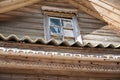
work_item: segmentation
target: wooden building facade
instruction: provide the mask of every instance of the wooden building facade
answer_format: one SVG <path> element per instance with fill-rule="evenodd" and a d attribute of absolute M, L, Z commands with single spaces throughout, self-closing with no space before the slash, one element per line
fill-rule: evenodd
<path fill-rule="evenodd" d="M 120 20 L 120 16 L 119 3 L 117 4 L 118 6 L 112 4 L 116 0 L 111 0 L 112 3 L 109 2 L 109 0 L 103 1 L 105 0 L 95 0 L 97 1 L 91 0 L 27 0 L 4 0 L 0 2 L 0 80 L 68 80 L 66 79 L 75 80 L 119 80 L 120 78 Z"/>

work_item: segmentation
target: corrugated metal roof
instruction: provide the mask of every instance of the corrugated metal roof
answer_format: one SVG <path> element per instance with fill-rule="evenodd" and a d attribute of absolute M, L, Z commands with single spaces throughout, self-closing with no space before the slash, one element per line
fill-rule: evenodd
<path fill-rule="evenodd" d="M 96 43 L 88 43 L 90 42 L 82 44 L 78 41 L 74 42 L 64 41 L 59 41 L 54 39 L 50 39 L 49 41 L 44 40 L 46 39 L 40 38 L 34 39 L 34 40 L 32 39 L 28 36 L 24 36 L 23 38 L 19 38 L 19 37 L 13 34 L 12 34 L 7 37 L 3 36 L 5 35 L 0 34 L 0 38 L 1 40 L 10 41 L 21 41 L 29 43 L 43 44 L 49 45 L 53 45 L 66 46 L 70 46 L 83 47 L 99 48 L 120 48 L 120 44 L 116 45 L 112 44 L 108 44 Z"/>

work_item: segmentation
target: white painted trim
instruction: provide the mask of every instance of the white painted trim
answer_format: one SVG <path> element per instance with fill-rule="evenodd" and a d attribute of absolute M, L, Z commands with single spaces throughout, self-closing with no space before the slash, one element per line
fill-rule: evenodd
<path fill-rule="evenodd" d="M 110 61 L 108 60 L 116 60 L 120 61 L 120 55 L 112 54 L 104 54 L 100 55 L 102 54 L 97 55 L 93 54 L 78 54 L 68 53 L 54 52 L 44 51 L 40 51 L 34 50 L 26 49 L 12 48 L 0 47 L 0 52 L 4 51 L 2 52 L 5 52 L 1 54 L 9 54 L 9 52 L 14 52 L 12 53 L 18 55 L 16 54 L 20 55 L 17 53 L 20 53 L 22 55 L 27 54 L 28 56 L 32 54 L 40 56 L 39 55 L 47 56 L 45 57 L 49 56 L 56 57 L 58 57 L 66 58 L 67 59 L 66 57 L 70 57 L 72 59 L 83 59 L 88 60 L 88 59 L 92 60 L 96 59 L 94 60 L 102 60 L 102 61 L 106 60 Z"/>
<path fill-rule="evenodd" d="M 82 37 L 80 31 L 80 29 L 76 15 L 75 17 L 74 15 L 73 20 L 74 24 L 76 28 L 75 28 L 76 40 L 77 41 L 81 43 L 82 44 L 83 44 Z"/>

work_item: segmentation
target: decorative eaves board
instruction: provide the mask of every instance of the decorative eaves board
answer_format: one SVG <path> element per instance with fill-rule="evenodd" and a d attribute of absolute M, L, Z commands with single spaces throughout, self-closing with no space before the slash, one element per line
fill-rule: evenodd
<path fill-rule="evenodd" d="M 5 56 L 9 54 L 9 55 L 9 57 L 14 55 L 14 57 L 18 57 L 21 58 L 20 56 L 32 58 L 41 59 L 50 59 L 63 60 L 63 59 L 66 61 L 63 61 L 67 63 L 68 60 L 69 62 L 76 61 L 91 61 L 95 62 L 93 61 L 108 62 L 115 62 L 113 63 L 118 62 L 120 62 L 120 55 L 114 54 L 99 54 L 99 52 L 95 54 L 91 52 L 91 54 L 88 54 L 84 53 L 86 54 L 81 53 L 77 54 L 79 53 L 66 52 L 62 53 L 64 52 L 51 51 L 37 50 L 26 49 L 14 48 L 12 48 L 0 47 L 0 57 L 3 56 Z M 98 54 L 100 55 L 95 55 Z M 12 53 L 10 54 L 8 53 Z"/>
<path fill-rule="evenodd" d="M 8 73 L 6 72 L 15 73 L 17 72 L 20 73 L 19 70 L 20 68 L 20 71 L 23 70 L 25 71 L 21 71 L 28 74 L 27 72 L 32 71 L 29 73 L 35 74 L 40 74 L 42 70 L 44 73 L 48 72 L 50 74 L 61 75 L 65 74 L 63 75 L 71 76 L 70 72 L 75 73 L 71 75 L 74 76 L 80 76 L 79 72 L 80 74 L 81 72 L 86 73 L 102 73 L 107 74 L 102 76 L 106 77 L 105 76 L 107 75 L 107 77 L 111 77 L 110 75 L 111 73 L 112 77 L 120 77 L 119 75 L 120 73 L 120 65 L 116 63 L 119 62 L 119 58 L 120 56 L 110 55 L 101 55 L 101 57 L 96 56 L 98 55 L 93 56 L 87 55 L 85 57 L 83 53 L 83 55 L 79 54 L 61 53 L 57 51 L 58 52 L 54 52 L 38 51 L 24 49 L 12 48 L 8 48 L 0 47 L 0 72 L 3 72 Z M 12 69 L 14 69 L 13 72 L 10 71 Z M 100 77 L 103 77 L 99 75 L 97 75 Z M 73 63 L 74 60 L 74 65 Z M 60 73 L 57 72 L 59 71 Z M 7 68 L 8 70 L 6 70 Z M 37 70 L 37 73 L 36 72 Z M 50 71 L 52 72 L 49 72 Z M 56 72 L 58 73 L 55 73 Z"/>

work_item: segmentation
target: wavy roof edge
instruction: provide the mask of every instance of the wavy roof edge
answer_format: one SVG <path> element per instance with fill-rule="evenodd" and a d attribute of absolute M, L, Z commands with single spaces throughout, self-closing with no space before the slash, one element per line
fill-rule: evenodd
<path fill-rule="evenodd" d="M 34 39 L 34 40 L 29 37 L 30 36 L 25 36 L 21 38 L 17 37 L 18 36 L 11 34 L 13 35 L 9 35 L 8 37 L 3 36 L 5 35 L 0 34 L 0 40 L 9 41 L 14 41 L 18 42 L 21 41 L 29 43 L 42 44 L 49 45 L 64 46 L 68 46 L 83 47 L 98 48 L 120 48 L 120 44 L 116 45 L 112 44 L 106 44 L 98 43 L 99 44 L 94 43 L 96 44 L 92 43 L 88 42 L 88 43 L 81 44 L 79 41 L 73 42 L 72 43 L 68 41 L 59 41 L 54 39 L 50 39 L 49 41 L 44 40 L 46 39 L 40 38 Z"/>

